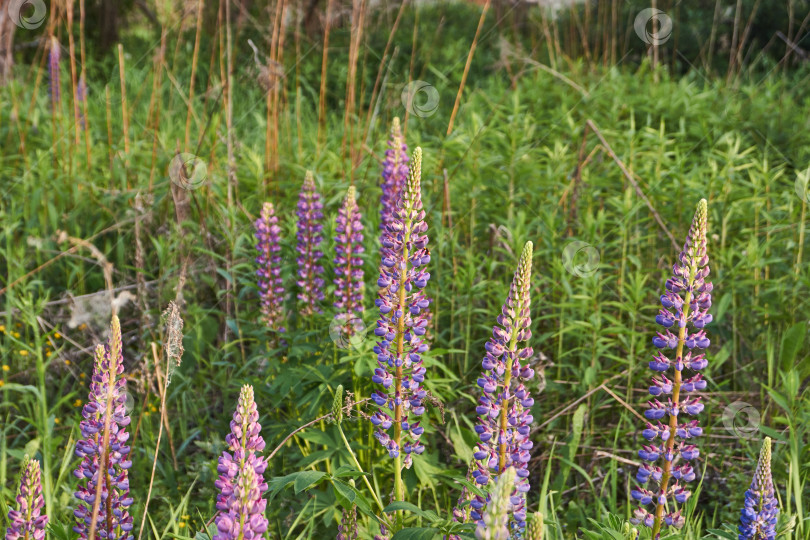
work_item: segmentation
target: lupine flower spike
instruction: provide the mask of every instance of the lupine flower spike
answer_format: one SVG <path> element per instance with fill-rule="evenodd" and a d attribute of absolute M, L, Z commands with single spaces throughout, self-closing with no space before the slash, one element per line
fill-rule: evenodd
<path fill-rule="evenodd" d="M 508 540 L 512 537 L 509 525 L 509 515 L 512 511 L 511 497 L 516 477 L 514 467 L 510 467 L 501 474 L 497 480 L 484 516 L 476 529 L 476 538 L 483 540 Z"/>
<path fill-rule="evenodd" d="M 661 296 L 662 308 L 655 321 L 665 329 L 653 338 L 653 344 L 660 350 L 649 364 L 652 370 L 660 374 L 653 377 L 649 392 L 653 396 L 644 415 L 650 420 L 641 435 L 650 443 L 639 450 L 639 457 L 647 462 L 639 468 L 636 478 L 640 485 L 630 493 L 641 505 L 636 509 L 634 522 L 651 527 L 653 540 L 658 538 L 663 525 L 681 528 L 686 520 L 677 506 L 685 504 L 691 494 L 683 485 L 696 477 L 691 462 L 700 454 L 692 439 L 703 434 L 696 419 L 688 419 L 703 411 L 703 405 L 694 393 L 705 389 L 706 383 L 699 372 L 708 364 L 702 351 L 710 345 L 703 327 L 713 321 L 710 313 L 712 284 L 704 280 L 709 274 L 707 250 L 707 205 L 705 200 L 700 200 L 682 252 L 673 268 L 673 275 L 666 283 L 667 292 Z M 696 373 L 686 378 L 682 377 L 684 368 Z M 667 349 L 674 349 L 674 357 L 670 358 L 663 352 Z M 653 514 L 643 507 L 650 504 L 656 505 Z M 642 487 L 652 479 L 655 485 L 650 489 Z M 663 404 L 659 398 L 667 400 Z"/>
<path fill-rule="evenodd" d="M 534 512 L 528 522 L 525 536 L 525 540 L 543 540 L 544 534 L 544 520 L 542 512 Z"/>
<path fill-rule="evenodd" d="M 526 385 L 535 373 L 527 362 L 534 352 L 530 346 L 520 347 L 531 339 L 530 288 L 533 246 L 532 242 L 527 242 L 524 247 L 505 303 L 493 329 L 493 336 L 486 346 L 486 354 L 482 362 L 483 372 L 477 383 L 484 390 L 476 409 L 480 421 L 475 428 L 480 440 L 474 453 L 477 463 L 472 473 L 477 485 L 485 486 L 509 467 L 514 467 L 516 475 L 512 493 L 512 528 L 522 532 L 526 525 L 525 493 L 529 490 L 528 463 L 533 442 L 528 438 L 533 420 L 530 409 L 534 403 Z M 471 502 L 470 518 L 480 523 L 488 499 L 477 495 Z"/>
<path fill-rule="evenodd" d="M 766 437 L 762 445 L 752 484 L 745 494 L 745 504 L 742 510 L 739 540 L 774 540 L 776 536 L 776 528 L 779 511 L 771 471 L 771 439 Z"/>
<path fill-rule="evenodd" d="M 219 459 L 217 470 L 220 475 L 214 485 L 221 491 L 217 497 L 216 507 L 219 512 L 215 521 L 218 531 L 212 540 L 250 540 L 256 538 L 263 538 L 268 526 L 268 521 L 264 516 L 266 502 L 262 497 L 269 487 L 262 477 L 267 465 L 265 459 L 258 454 L 265 448 L 265 442 L 260 434 L 261 426 L 258 422 L 258 413 L 254 398 L 253 386 L 246 385 L 242 387 L 236 410 L 230 423 L 231 431 L 226 437 L 227 449 Z"/>
<path fill-rule="evenodd" d="M 126 380 L 121 375 L 124 369 L 123 363 L 121 329 L 118 317 L 113 315 L 108 346 L 97 345 L 88 401 L 83 407 L 80 425 L 82 439 L 77 442 L 75 454 L 82 459 L 74 474 L 81 481 L 75 496 L 81 501 L 74 513 L 78 524 L 72 529 L 83 538 L 89 538 L 91 527 L 95 529 L 96 536 L 111 540 L 127 540 L 132 538 L 133 520 L 127 509 L 134 503 L 129 490 L 128 469 L 133 465 L 129 458 L 130 448 L 127 444 L 129 434 L 126 429 L 130 422 L 125 406 L 127 395 L 125 391 Z M 94 512 L 97 518 L 94 527 L 92 523 Z"/>
<path fill-rule="evenodd" d="M 364 279 L 363 262 L 361 257 L 364 252 L 362 218 L 356 200 L 356 192 L 353 186 L 348 189 L 347 194 L 336 218 L 335 254 L 334 263 L 336 277 L 334 281 L 336 286 L 334 306 L 338 309 L 338 316 L 343 318 L 346 322 L 346 331 L 352 333 L 355 327 L 350 323 L 354 313 L 363 314 Z"/>
<path fill-rule="evenodd" d="M 26 456 L 23 466 L 18 494 L 16 498 L 17 510 L 10 509 L 8 515 L 9 527 L 5 535 L 5 540 L 43 540 L 45 536 L 45 529 L 48 522 L 48 516 L 42 513 L 44 502 L 42 494 L 41 477 L 39 462 Z"/>
<path fill-rule="evenodd" d="M 419 441 L 424 429 L 416 418 L 424 413 L 423 401 L 427 394 L 422 387 L 426 370 L 423 366 L 421 355 L 429 349 L 423 339 L 427 322 L 420 313 L 429 305 L 422 291 L 431 276 L 424 268 L 430 261 L 421 191 L 421 171 L 422 151 L 417 147 L 413 154 L 407 183 L 394 213 L 394 219 L 386 228 L 381 237 L 381 263 L 378 284 L 380 288 L 379 296 L 375 303 L 379 309 L 380 317 L 374 332 L 379 340 L 374 348 L 378 362 L 372 380 L 383 388 L 370 395 L 380 409 L 370 417 L 377 429 L 375 436 L 395 460 L 395 479 L 394 500 L 404 500 L 404 488 L 401 477 L 401 466 L 410 467 L 413 454 L 422 454 L 425 446 Z"/>
<path fill-rule="evenodd" d="M 324 299 L 323 288 L 324 281 L 321 277 L 324 268 L 318 263 L 323 254 L 319 248 L 322 240 L 321 233 L 323 226 L 322 221 L 323 217 L 321 197 L 316 188 L 312 171 L 307 171 L 303 185 L 299 195 L 296 214 L 298 218 L 297 227 L 297 251 L 298 279 L 297 284 L 300 290 L 297 297 L 303 304 L 301 310 L 302 315 L 307 316 L 321 312 L 320 302 Z"/>
<path fill-rule="evenodd" d="M 281 275 L 281 261 L 279 240 L 280 228 L 271 202 L 264 202 L 259 218 L 254 222 L 255 236 L 257 241 L 256 248 L 259 254 L 256 258 L 258 283 L 259 292 L 264 323 L 272 330 L 278 332 L 284 332 L 282 307 L 284 291 Z"/>
<path fill-rule="evenodd" d="M 59 64 L 61 55 L 60 44 L 55 36 L 51 36 L 49 47 L 49 60 L 48 65 L 49 87 L 49 92 L 52 108 L 54 112 L 57 110 L 61 95 L 60 74 Z"/>
<path fill-rule="evenodd" d="M 383 164 L 381 183 L 382 192 L 381 196 L 380 225 L 381 230 L 385 231 L 387 226 L 393 221 L 397 203 L 407 180 L 408 172 L 408 164 L 407 147 L 401 130 L 399 117 L 394 117 Z"/>

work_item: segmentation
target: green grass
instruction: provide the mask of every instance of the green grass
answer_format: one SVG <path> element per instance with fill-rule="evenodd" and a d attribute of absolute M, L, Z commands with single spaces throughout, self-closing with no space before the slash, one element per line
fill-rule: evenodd
<path fill-rule="evenodd" d="M 796 195 L 795 179 L 810 163 L 804 72 L 742 75 L 733 85 L 694 70 L 677 78 L 659 70 L 657 84 L 647 63 L 601 68 L 574 61 L 557 67 L 584 92 L 529 64 L 512 61 L 511 70 L 525 70 L 513 83 L 497 61 L 495 34 L 480 42 L 452 135 L 445 134 L 477 17 L 465 12 L 436 36 L 430 10 L 420 13 L 414 78 L 432 84 L 440 98 L 434 115 L 408 118 L 407 143 L 424 151 L 423 186 L 432 255 L 428 293 L 434 300 L 433 350 L 426 356 L 427 387 L 440 405 L 428 406 L 427 451 L 404 476 L 409 502 L 447 517 L 458 496 L 475 437 L 472 430 L 480 362 L 523 242 L 535 242 L 531 343 L 538 354 L 535 425 L 529 508 L 544 509 L 549 538 L 571 538 L 609 513 L 628 519 L 641 422 L 618 400 L 640 409 L 646 394 L 658 296 L 678 251 L 593 133 L 587 139 L 580 182 L 574 182 L 585 122 L 592 120 L 678 242 L 683 243 L 695 204 L 703 196 L 709 202 L 709 255 L 715 291 L 705 410 L 699 418 L 708 435 L 701 441 L 700 481 L 683 538 L 696 538 L 725 524 L 736 526 L 762 436 L 774 438 L 774 473 L 783 515 L 796 521 L 791 538 L 810 539 L 810 469 L 807 324 L 810 282 L 805 241 L 807 202 Z M 253 383 L 269 453 L 290 431 L 328 413 L 338 383 L 361 400 L 371 392 L 372 338 L 355 349 L 338 349 L 329 338 L 334 217 L 350 180 L 341 148 L 347 67 L 346 29 L 335 29 L 329 65 L 326 145 L 318 151 L 317 114 L 321 51 L 318 43 L 303 42 L 297 68 L 292 37 L 288 37 L 284 104 L 280 119 L 279 171 L 264 185 L 265 102 L 243 32 L 235 42 L 234 134 L 238 183 L 228 206 L 224 111 L 217 63 L 208 80 L 212 41 L 203 41 L 193 106 L 192 151 L 206 161 L 208 182 L 190 194 L 188 220 L 178 226 L 167 167 L 183 141 L 193 36 L 183 36 L 179 55 L 159 88 L 161 116 L 152 166 L 153 130 L 147 124 L 153 76 L 154 35 L 125 40 L 130 149 L 124 154 L 117 61 L 112 53 L 89 64 L 91 163 L 86 162 L 84 141 L 74 146 L 69 100 L 56 117 L 56 146 L 45 79 L 34 93 L 36 66 L 18 65 L 15 78 L 1 92 L 0 124 L 2 196 L 0 207 L 0 281 L 3 303 L 0 475 L 2 526 L 24 453 L 41 458 L 52 538 L 72 538 L 73 450 L 95 343 L 102 341 L 110 312 L 71 298 L 104 291 L 106 281 L 95 254 L 85 247 L 76 248 L 57 231 L 91 242 L 111 265 L 113 284 L 136 295 L 135 220 L 139 220 L 147 296 L 121 307 L 125 357 L 133 403 L 131 432 L 139 425 L 130 476 L 139 524 L 157 440 L 160 398 L 152 375 L 151 342 L 162 339 L 158 314 L 175 295 L 183 265 L 189 263 L 183 296 L 185 357 L 175 372 L 166 398 L 170 429 L 162 438 L 145 537 L 193 537 L 214 514 L 216 463 L 241 384 Z M 286 349 L 270 351 L 258 317 L 251 223 L 265 199 L 274 201 L 283 226 L 284 277 L 293 291 L 295 200 L 306 169 L 312 169 L 324 200 L 327 307 L 322 317 L 299 319 L 291 294 Z M 355 467 L 336 425 L 318 422 L 294 436 L 270 462 L 267 479 L 307 470 L 325 472 L 310 488 L 300 476 L 270 483 L 279 492 L 268 506 L 272 538 L 324 538 L 335 535 L 340 513 L 341 466 Z M 366 325 L 374 325 L 380 162 L 391 118 L 406 116 L 399 94 L 408 82 L 413 18 L 409 12 L 394 41 L 399 48 L 381 93 L 379 112 L 354 176 L 366 228 Z M 358 406 L 341 428 L 384 503 L 392 487 L 392 460 L 384 456 Z M 388 31 L 374 25 L 359 70 L 361 128 Z M 761 415 L 761 429 L 747 440 L 726 429 L 722 412 L 736 400 L 750 404 Z M 598 266 L 580 276 L 565 269 L 564 250 L 572 239 L 587 243 L 598 253 Z M 112 147 L 108 147 L 104 84 L 111 93 Z M 358 478 L 358 498 L 374 508 L 373 498 Z M 62 62 L 63 96 L 68 96 L 69 65 Z M 85 325 L 70 327 L 67 321 L 90 310 Z M 373 522 L 361 512 L 363 530 Z"/>

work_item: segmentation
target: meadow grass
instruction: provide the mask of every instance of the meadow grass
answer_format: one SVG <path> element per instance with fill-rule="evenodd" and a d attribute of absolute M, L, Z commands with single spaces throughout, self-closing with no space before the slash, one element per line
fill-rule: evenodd
<path fill-rule="evenodd" d="M 87 63 L 86 126 L 75 138 L 68 63 L 61 61 L 62 100 L 52 104 L 39 64 L 20 64 L 0 95 L 2 276 L 0 514 L 7 516 L 25 454 L 40 458 L 50 538 L 73 538 L 75 445 L 96 343 L 105 342 L 112 293 L 122 324 L 132 447 L 132 514 L 139 524 L 155 460 L 154 480 L 143 536 L 156 539 L 195 537 L 214 517 L 216 466 L 240 388 L 252 384 L 268 455 L 285 443 L 268 461 L 270 538 L 323 538 L 336 535 L 343 505 L 355 501 L 362 530 L 377 530 L 371 514 L 390 499 L 394 464 L 373 438 L 366 399 L 373 389 L 374 335 L 363 331 L 347 346 L 333 323 L 335 287 L 327 277 L 323 313 L 302 317 L 296 304 L 295 204 L 307 170 L 312 170 L 324 205 L 323 276 L 334 276 L 335 215 L 352 183 L 365 228 L 365 328 L 373 327 L 379 258 L 379 177 L 392 118 L 401 117 L 408 149 L 423 148 L 421 191 L 431 240 L 431 350 L 422 357 L 427 371 L 426 450 L 401 476 L 409 506 L 389 507 L 413 526 L 430 526 L 433 510 L 449 520 L 476 444 L 474 411 L 484 348 L 524 242 L 533 241 L 532 320 L 534 424 L 528 509 L 543 511 L 547 538 L 572 538 L 630 518 L 643 402 L 659 297 L 700 198 L 708 200 L 708 240 L 715 294 L 698 475 L 682 537 L 691 539 L 737 523 L 761 439 L 773 438 L 773 475 L 783 521 L 794 523 L 788 538 L 810 539 L 808 352 L 806 341 L 810 276 L 805 248 L 810 137 L 807 127 L 806 67 L 789 74 L 745 71 L 731 82 L 696 68 L 678 77 L 645 61 L 604 67 L 573 59 L 558 62 L 555 73 L 536 67 L 542 54 L 512 54 L 486 26 L 472 61 L 451 131 L 447 131 L 479 13 L 459 6 L 436 33 L 436 10 L 404 11 L 375 100 L 370 98 L 391 25 L 367 26 L 355 75 L 349 58 L 349 28 L 333 27 L 324 96 L 326 116 L 318 119 L 322 52 L 317 40 L 285 41 L 284 75 L 267 91 L 246 39 L 269 51 L 270 37 L 236 32 L 232 92 L 224 92 L 220 34 L 197 45 L 192 33 L 169 32 L 163 56 L 159 37 L 136 29 L 119 50 Z M 279 342 L 261 323 L 252 225 L 265 201 L 272 201 L 279 219 L 287 331 Z M 161 352 L 165 338 L 159 315 L 170 301 L 178 302 L 185 320 L 182 365 L 172 368 Z M 341 424 L 327 423 L 337 385 L 352 393 Z M 403 105 L 403 88 L 423 80 L 422 111 Z M 198 157 L 196 175 L 171 167 L 178 150 Z M 346 105 L 347 80 L 356 85 L 356 104 Z M 190 73 L 197 89 L 187 103 Z"/>

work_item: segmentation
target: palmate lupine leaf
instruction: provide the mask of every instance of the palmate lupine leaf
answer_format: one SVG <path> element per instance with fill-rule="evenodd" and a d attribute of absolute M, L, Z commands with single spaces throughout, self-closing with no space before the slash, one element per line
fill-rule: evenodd
<path fill-rule="evenodd" d="M 667 292 L 661 296 L 662 308 L 655 321 L 665 328 L 653 340 L 653 344 L 660 350 L 649 364 L 651 369 L 660 374 L 653 377 L 649 392 L 654 398 L 649 401 L 645 416 L 650 421 L 641 434 L 650 443 L 639 450 L 639 457 L 648 462 L 639 467 L 636 478 L 640 485 L 630 492 L 641 505 L 635 512 L 635 521 L 652 528 L 653 539 L 658 538 L 663 525 L 683 527 L 685 519 L 677 505 L 685 503 L 692 493 L 683 486 L 695 478 L 695 472 L 690 462 L 698 457 L 699 451 L 690 440 L 703 434 L 696 418 L 679 423 L 682 415 L 695 416 L 702 411 L 703 405 L 694 392 L 705 389 L 706 383 L 699 372 L 708 364 L 702 351 L 710 345 L 703 328 L 713 319 L 708 310 L 711 305 L 712 284 L 704 280 L 709 274 L 707 247 L 707 205 L 704 199 L 698 204 L 686 242 L 673 269 L 673 275 L 666 283 Z M 684 368 L 697 372 L 688 378 L 683 378 Z M 675 350 L 673 359 L 664 355 L 666 348 Z M 651 480 L 657 485 L 651 489 L 644 487 Z M 643 507 L 652 504 L 656 508 L 652 513 Z M 672 380 L 665 374 L 671 372 Z M 667 398 L 663 404 L 659 399 Z"/>

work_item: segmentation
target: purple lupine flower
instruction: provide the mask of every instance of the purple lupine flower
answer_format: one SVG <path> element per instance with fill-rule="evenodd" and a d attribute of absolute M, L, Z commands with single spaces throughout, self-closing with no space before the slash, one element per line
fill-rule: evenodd
<path fill-rule="evenodd" d="M 342 206 L 338 211 L 335 230 L 336 254 L 334 261 L 336 277 L 334 281 L 336 288 L 334 305 L 339 311 L 338 315 L 347 321 L 346 330 L 353 333 L 354 326 L 347 322 L 354 318 L 353 313 L 363 313 L 364 279 L 363 262 L 361 257 L 365 250 L 362 244 L 364 237 L 363 232 L 362 217 L 356 201 L 356 192 L 354 187 L 350 186 Z"/>
<path fill-rule="evenodd" d="M 129 488 L 128 471 L 132 464 L 129 457 L 130 448 L 127 444 L 129 434 L 126 429 L 130 422 L 125 406 L 127 395 L 125 391 L 126 380 L 120 376 L 124 369 L 123 363 L 121 329 L 118 317 L 113 315 L 109 340 L 106 348 L 101 345 L 97 346 L 88 402 L 83 406 L 80 428 L 83 438 L 77 442 L 75 453 L 82 460 L 73 475 L 81 480 L 75 496 L 81 501 L 74 513 L 78 523 L 72 529 L 84 539 L 89 536 L 97 492 L 100 496 L 96 526 L 97 537 L 120 540 L 132 539 L 133 519 L 127 510 L 133 503 Z M 109 428 L 109 438 L 104 437 Z"/>
<path fill-rule="evenodd" d="M 751 487 L 745 492 L 745 502 L 742 510 L 739 540 L 774 540 L 776 536 L 776 528 L 779 511 L 771 471 L 771 439 L 767 436 L 763 442 Z"/>
<path fill-rule="evenodd" d="M 296 214 L 298 218 L 297 227 L 297 252 L 298 278 L 297 284 L 300 289 L 297 297 L 304 304 L 300 312 L 305 316 L 323 312 L 319 304 L 324 298 L 323 287 L 324 282 L 321 276 L 324 268 L 318 263 L 323 254 L 319 247 L 322 240 L 321 232 L 323 228 L 322 221 L 323 217 L 321 197 L 316 188 L 312 171 L 307 171 L 303 185 L 299 195 Z"/>
<path fill-rule="evenodd" d="M 533 354 L 531 346 L 520 348 L 520 344 L 531 339 L 530 289 L 533 243 L 528 241 L 524 247 L 505 302 L 493 330 L 493 335 L 486 347 L 486 354 L 482 362 L 483 372 L 477 383 L 484 390 L 476 409 L 480 421 L 475 428 L 480 440 L 474 453 L 477 463 L 472 472 L 476 484 L 485 486 L 509 467 L 515 468 L 515 479 L 511 495 L 512 512 L 511 527 L 520 531 L 526 527 L 525 493 L 529 490 L 528 463 L 533 442 L 528 438 L 533 420 L 530 409 L 534 403 L 526 384 L 535 374 L 527 361 Z M 488 503 L 488 498 L 477 496 L 471 500 L 470 518 L 481 524 L 484 508 Z"/>
<path fill-rule="evenodd" d="M 408 172 L 408 164 L 407 147 L 401 130 L 399 117 L 394 117 L 383 164 L 381 183 L 382 192 L 381 196 L 380 225 L 381 230 L 385 231 L 387 226 L 393 221 L 397 203 L 407 180 Z"/>
<path fill-rule="evenodd" d="M 59 65 L 61 54 L 59 42 L 55 36 L 51 36 L 49 48 L 48 77 L 49 75 L 49 93 L 53 110 L 57 108 L 61 96 L 60 75 Z"/>
<path fill-rule="evenodd" d="M 639 452 L 639 457 L 647 462 L 639 468 L 636 478 L 640 485 L 630 493 L 641 505 L 635 511 L 635 522 L 652 528 L 652 538 L 657 539 L 663 524 L 679 528 L 683 526 L 685 519 L 678 507 L 686 503 L 691 494 L 683 485 L 695 479 L 695 471 L 689 462 L 700 455 L 692 439 L 703 434 L 697 420 L 685 418 L 679 423 L 683 415 L 696 416 L 704 407 L 694 392 L 705 389 L 706 383 L 698 371 L 706 366 L 705 354 L 701 350 L 710 346 L 703 327 L 713 320 L 710 313 L 712 284 L 704 280 L 709 274 L 707 247 L 707 203 L 702 199 L 698 205 L 682 252 L 673 268 L 673 276 L 665 282 L 667 291 L 661 298 L 662 308 L 655 321 L 665 328 L 653 338 L 653 343 L 659 350 L 649 365 L 656 373 L 648 392 L 653 396 L 645 413 L 648 423 L 642 434 L 648 442 Z M 684 380 L 682 371 L 686 368 L 698 372 Z M 673 360 L 663 353 L 666 349 L 675 349 Z M 643 487 L 651 478 L 657 486 L 650 489 Z M 655 512 L 649 512 L 643 507 L 649 504 L 655 505 Z M 665 374 L 672 369 L 672 380 Z M 677 329 L 677 335 L 669 329 Z M 661 421 L 667 416 L 666 424 Z M 661 466 L 656 463 L 663 459 Z M 684 346 L 688 349 L 684 355 Z"/>
<path fill-rule="evenodd" d="M 416 418 L 424 413 L 423 401 L 428 393 L 422 388 L 426 370 L 423 366 L 421 355 L 429 349 L 423 339 L 427 322 L 420 313 L 428 304 L 422 291 L 431 276 L 424 268 L 430 261 L 421 192 L 421 171 L 422 151 L 417 147 L 413 154 L 407 182 L 394 213 L 394 218 L 382 234 L 380 275 L 377 284 L 381 288 L 375 304 L 379 309 L 380 317 L 374 332 L 379 340 L 374 348 L 378 361 L 372 380 L 383 387 L 371 394 L 371 399 L 381 408 L 371 416 L 371 421 L 378 429 L 374 435 L 395 460 L 395 500 L 403 500 L 404 496 L 400 467 L 401 453 L 405 453 L 404 466 L 409 467 L 412 462 L 412 454 L 421 454 L 425 449 L 419 438 L 424 430 Z"/>
<path fill-rule="evenodd" d="M 5 540 L 43 540 L 45 536 L 45 529 L 48 522 L 48 516 L 42 513 L 44 502 L 42 494 L 41 475 L 39 462 L 26 456 L 23 466 L 18 493 L 16 497 L 17 509 L 10 509 L 8 515 L 9 526 L 5 536 Z"/>
<path fill-rule="evenodd" d="M 256 270 L 263 320 L 267 327 L 274 331 L 284 332 L 282 306 L 284 291 L 281 273 L 281 262 L 279 236 L 281 230 L 277 223 L 279 219 L 275 216 L 273 204 L 269 202 L 264 202 L 260 215 L 254 222 L 255 236 L 257 240 L 256 248 L 259 253 L 255 260 L 258 266 Z"/>
<path fill-rule="evenodd" d="M 268 521 L 264 516 L 266 501 L 262 497 L 269 487 L 263 477 L 268 462 L 258 454 L 265 448 L 265 442 L 260 434 L 261 426 L 258 421 L 258 413 L 254 398 L 253 386 L 246 385 L 242 387 L 237 406 L 230 424 L 231 431 L 225 438 L 228 448 L 219 459 L 217 470 L 220 475 L 215 485 L 220 491 L 217 497 L 216 507 L 219 512 L 215 521 L 218 531 L 212 540 L 228 540 L 262 538 L 268 526 Z"/>

